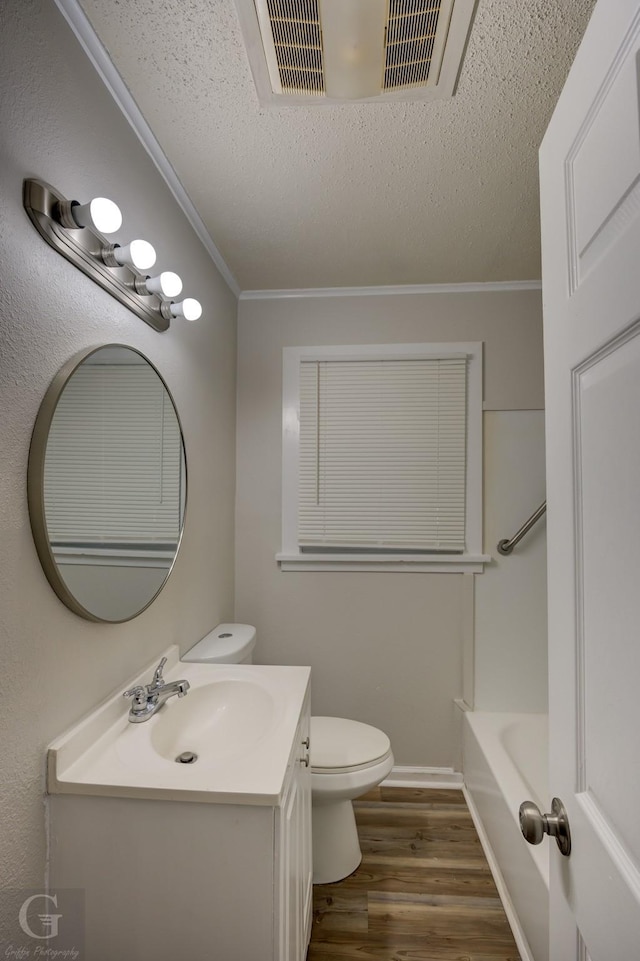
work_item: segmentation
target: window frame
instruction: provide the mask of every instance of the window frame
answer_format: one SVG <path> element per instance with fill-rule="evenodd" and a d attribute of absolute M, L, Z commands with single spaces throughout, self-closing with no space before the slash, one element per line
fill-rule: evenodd
<path fill-rule="evenodd" d="M 293 347 L 283 347 L 282 491 L 282 549 L 275 556 L 282 571 L 349 571 L 481 573 L 490 557 L 482 553 L 482 516 L 483 498 L 482 481 L 483 361 L 483 342 L 453 342 L 444 343 L 382 344 Z M 302 552 L 298 544 L 298 469 L 300 426 L 300 365 L 302 361 L 380 360 L 424 359 L 466 353 L 468 359 L 467 414 L 465 552 L 461 554 L 413 553 L 376 554 L 372 553 L 320 553 Z"/>

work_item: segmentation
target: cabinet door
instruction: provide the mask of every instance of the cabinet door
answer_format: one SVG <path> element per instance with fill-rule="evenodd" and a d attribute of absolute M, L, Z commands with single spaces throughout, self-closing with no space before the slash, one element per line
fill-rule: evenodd
<path fill-rule="evenodd" d="M 308 695 L 301 719 L 299 735 L 299 743 L 302 750 L 298 773 L 298 791 L 299 795 L 297 828 L 299 836 L 299 877 L 302 914 L 302 958 L 310 940 L 312 915 L 312 837 L 311 822 L 312 812 L 310 750 L 310 713 Z"/>
<path fill-rule="evenodd" d="M 280 814 L 279 870 L 280 876 L 280 961 L 304 961 L 310 934 L 312 883 L 311 842 L 311 779 L 309 763 L 309 711 L 307 702 L 297 732 L 291 759 L 288 784 Z"/>

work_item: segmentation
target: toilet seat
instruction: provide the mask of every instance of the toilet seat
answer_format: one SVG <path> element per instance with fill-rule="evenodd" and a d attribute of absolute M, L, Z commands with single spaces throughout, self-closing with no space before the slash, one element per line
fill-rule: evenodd
<path fill-rule="evenodd" d="M 354 720 L 332 717 L 312 716 L 311 721 L 311 745 L 310 756 L 312 773 L 321 774 L 339 774 L 359 771 L 385 760 L 391 753 L 391 742 L 385 733 L 374 727 Z"/>

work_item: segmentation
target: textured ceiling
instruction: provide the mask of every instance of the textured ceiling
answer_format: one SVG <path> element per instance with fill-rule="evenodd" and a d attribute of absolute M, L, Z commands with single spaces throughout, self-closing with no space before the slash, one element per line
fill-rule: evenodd
<path fill-rule="evenodd" d="M 292 288 L 533 280 L 540 277 L 537 150 L 595 0 L 480 0 L 455 98 L 445 101 L 302 107 L 260 107 L 253 83 L 233 0 L 81 0 L 82 6 L 187 191 L 241 289 Z"/>

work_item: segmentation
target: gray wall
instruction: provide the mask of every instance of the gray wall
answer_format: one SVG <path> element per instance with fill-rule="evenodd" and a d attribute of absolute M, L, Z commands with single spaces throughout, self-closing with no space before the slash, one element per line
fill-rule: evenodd
<path fill-rule="evenodd" d="M 281 537 L 281 497 L 282 347 L 304 345 L 483 340 L 485 345 L 485 409 L 514 412 L 508 423 L 492 422 L 489 437 L 504 436 L 500 456 L 488 458 L 485 473 L 485 509 L 494 512 L 484 521 L 488 530 L 503 529 L 502 537 L 510 536 L 511 516 L 501 517 L 501 504 L 488 495 L 496 485 L 495 471 L 508 471 L 515 486 L 533 458 L 537 477 L 545 467 L 536 431 L 509 450 L 509 438 L 519 437 L 518 418 L 543 407 L 541 292 L 519 291 L 371 295 L 240 300 L 238 336 L 238 395 L 236 543 L 236 619 L 255 624 L 258 631 L 257 661 L 308 664 L 312 666 L 312 712 L 356 718 L 383 728 L 391 737 L 397 764 L 459 768 L 459 737 L 453 699 L 465 695 L 472 700 L 474 683 L 473 618 L 468 615 L 474 585 L 467 574 L 281 572 L 275 560 Z M 491 604 L 499 604 L 515 590 L 527 594 L 527 566 L 520 565 L 520 576 L 501 579 L 497 568 L 492 579 Z M 503 621 L 495 625 L 503 635 L 501 644 L 484 643 L 483 649 L 498 657 L 514 624 Z M 484 705 L 499 710 L 500 691 L 492 690 Z M 541 656 L 546 650 L 546 633 L 541 623 L 538 641 Z M 483 638 L 492 630 L 490 609 L 482 622 Z M 535 562 L 544 581 L 544 555 Z M 492 664 L 486 663 L 480 675 L 493 676 Z M 495 554 L 495 543 L 485 542 L 485 552 Z M 476 591 L 482 593 L 482 575 L 476 575 Z M 544 592 L 540 599 L 544 619 Z"/>
<path fill-rule="evenodd" d="M 43 799 L 46 744 L 172 642 L 188 647 L 219 622 L 233 616 L 233 545 L 236 301 L 216 271 L 133 132 L 121 116 L 52 2 L 45 0 L 4 0 L 0 15 L 2 28 L 0 142 L 0 382 L 2 466 L 0 472 L 0 723 L 2 750 L 0 786 L 0 888 L 42 885 L 45 863 Z M 160 371 L 173 394 L 184 426 L 189 482 L 185 535 L 175 569 L 158 600 L 143 614 L 125 625 L 101 625 L 82 620 L 62 605 L 45 579 L 32 541 L 26 501 L 26 472 L 30 436 L 40 401 L 58 368 L 80 349 L 110 342 L 129 344 L 142 351 Z M 175 321 L 167 333 L 155 332 L 96 286 L 44 242 L 29 221 L 20 203 L 24 176 L 37 176 L 77 200 L 105 194 L 120 204 L 126 221 L 118 239 L 140 235 L 155 243 L 160 269 L 172 266 L 184 277 L 185 292 L 201 299 L 204 315 L 197 324 Z"/>

